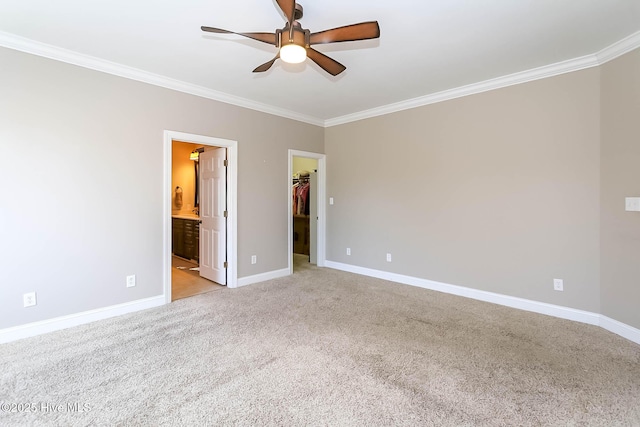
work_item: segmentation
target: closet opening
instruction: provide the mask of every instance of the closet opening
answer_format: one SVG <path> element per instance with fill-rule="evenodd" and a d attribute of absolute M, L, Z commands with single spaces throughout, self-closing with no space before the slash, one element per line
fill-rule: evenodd
<path fill-rule="evenodd" d="M 324 179 L 325 156 L 321 154 L 289 150 L 289 176 L 288 181 L 289 203 L 289 232 L 290 274 L 296 269 L 312 265 L 324 266 L 324 207 L 323 203 L 324 197 Z"/>

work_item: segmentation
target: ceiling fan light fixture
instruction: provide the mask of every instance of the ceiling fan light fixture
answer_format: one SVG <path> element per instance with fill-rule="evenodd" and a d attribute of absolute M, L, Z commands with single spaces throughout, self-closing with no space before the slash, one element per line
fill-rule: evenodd
<path fill-rule="evenodd" d="M 308 58 L 325 71 L 335 77 L 347 69 L 344 65 L 313 48 L 314 45 L 375 39 L 380 37 L 380 28 L 377 21 L 370 21 L 338 27 L 313 33 L 308 29 L 303 28 L 299 21 L 303 16 L 303 8 L 294 0 L 276 0 L 278 7 L 286 19 L 285 26 L 272 32 L 236 32 L 215 27 L 201 26 L 202 31 L 218 34 L 233 34 L 271 45 L 278 49 L 278 53 L 270 60 L 260 65 L 253 70 L 254 73 L 263 73 L 270 69 L 279 58 L 288 63 L 302 63 Z"/>
<path fill-rule="evenodd" d="M 307 58 L 307 53 L 305 48 L 299 45 L 295 44 L 288 44 L 280 47 L 280 58 L 285 62 L 295 64 L 303 62 Z"/>

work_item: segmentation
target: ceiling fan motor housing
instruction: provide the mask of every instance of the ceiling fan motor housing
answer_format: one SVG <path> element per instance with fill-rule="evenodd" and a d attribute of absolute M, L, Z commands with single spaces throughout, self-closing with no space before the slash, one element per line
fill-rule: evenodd
<path fill-rule="evenodd" d="M 285 45 L 291 44 L 295 44 L 306 48 L 310 48 L 310 30 L 304 29 L 298 23 L 294 23 L 293 31 L 291 31 L 287 24 L 286 28 L 276 30 L 277 47 L 279 48 Z"/>

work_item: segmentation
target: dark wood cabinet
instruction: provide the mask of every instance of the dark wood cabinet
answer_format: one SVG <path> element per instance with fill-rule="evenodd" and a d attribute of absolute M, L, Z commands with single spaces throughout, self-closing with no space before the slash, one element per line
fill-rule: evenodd
<path fill-rule="evenodd" d="M 310 251 L 310 217 L 303 215 L 294 215 L 293 220 L 293 252 L 298 254 L 302 254 L 309 255 Z"/>
<path fill-rule="evenodd" d="M 172 218 L 172 251 L 174 255 L 199 262 L 199 220 L 195 219 Z"/>

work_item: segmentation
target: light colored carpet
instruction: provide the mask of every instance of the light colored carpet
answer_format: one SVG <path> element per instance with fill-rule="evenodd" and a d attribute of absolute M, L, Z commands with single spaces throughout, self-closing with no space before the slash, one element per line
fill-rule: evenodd
<path fill-rule="evenodd" d="M 41 425 L 303 425 L 564 426 L 640 426 L 640 346 L 599 328 L 361 276 L 297 263 L 295 275 L 235 290 L 226 289 L 181 300 L 162 307 L 12 343 L 1 345 L 0 401 L 6 403 L 35 403 L 37 412 L 0 412 L 0 426 Z M 87 412 L 68 411 L 65 405 L 76 403 Z M 53 412 L 53 405 L 63 405 L 61 412 Z"/>

